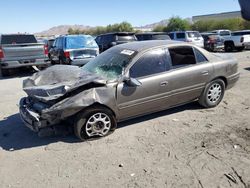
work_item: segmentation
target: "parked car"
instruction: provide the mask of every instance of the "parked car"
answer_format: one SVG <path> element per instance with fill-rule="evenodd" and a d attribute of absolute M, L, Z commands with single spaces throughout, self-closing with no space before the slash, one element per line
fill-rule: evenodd
<path fill-rule="evenodd" d="M 54 43 L 55 39 L 53 38 L 51 39 L 47 39 L 44 41 L 46 46 L 47 46 L 48 50 L 49 52 L 52 47 Z"/>
<path fill-rule="evenodd" d="M 140 33 L 136 34 L 136 39 L 137 37 L 138 41 L 155 40 L 171 40 L 171 39 L 167 33 L 163 32 L 148 32 L 146 33 Z"/>
<path fill-rule="evenodd" d="M 8 76 L 9 74 L 9 70 L 11 69 L 23 67 L 38 66 L 38 67 L 45 66 L 45 67 L 49 65 L 48 59 L 47 54 L 48 56 L 48 51 L 47 47 L 43 44 L 42 43 L 38 43 L 34 35 L 26 34 L 3 34 L 1 35 L 0 36 L 0 71 L 3 77 L 4 76 Z"/>
<path fill-rule="evenodd" d="M 215 30 L 210 32 L 213 33 L 217 34 L 222 37 L 227 38 L 225 37 L 230 37 L 231 35 L 231 31 L 226 29 L 223 29 L 219 30 Z"/>
<path fill-rule="evenodd" d="M 96 39 L 95 39 L 99 47 L 100 51 L 100 53 L 103 52 L 108 49 L 112 47 L 117 45 L 126 43 L 131 42 L 137 41 L 137 39 L 135 35 L 135 33 L 129 32 L 116 32 L 114 33 L 109 33 L 97 36 Z"/>
<path fill-rule="evenodd" d="M 23 82 L 23 88 L 28 96 L 20 100 L 20 111 L 21 117 L 25 124 L 35 132 L 42 132 L 45 130 L 53 130 L 53 126 L 67 120 L 73 124 L 76 136 L 83 140 L 93 137 L 100 136 L 106 136 L 116 128 L 118 122 L 151 113 L 177 106 L 192 101 L 198 100 L 201 105 L 208 108 L 217 106 L 222 100 L 226 89 L 232 88 L 239 78 L 238 66 L 237 61 L 226 54 L 212 54 L 205 50 L 194 45 L 186 43 L 171 41 L 143 41 L 120 45 L 112 48 L 101 54 L 81 68 L 72 66 L 63 66 L 57 65 L 35 74 Z"/>
<path fill-rule="evenodd" d="M 54 43 L 49 52 L 50 59 L 52 64 L 60 64 L 75 65 L 80 66 L 84 65 L 92 59 L 99 55 L 99 49 L 93 37 L 89 35 L 65 35 L 59 37 L 55 39 Z"/>
<path fill-rule="evenodd" d="M 204 40 L 198 31 L 177 31 L 173 32 L 170 32 L 169 35 L 172 40 L 181 41 L 191 43 L 199 47 L 204 47 Z"/>
<path fill-rule="evenodd" d="M 250 47 L 250 31 L 248 30 L 242 31 L 236 31 L 231 33 L 231 37 L 226 40 L 225 43 L 225 50 L 229 52 L 234 50 L 241 51 L 245 49 Z"/>
<path fill-rule="evenodd" d="M 217 30 L 211 32 L 216 33 L 223 37 L 224 41 L 224 48 L 226 52 L 231 52 L 235 50 L 240 51 L 244 50 L 245 48 L 250 46 L 250 35 L 249 30 L 237 31 L 233 32 L 229 30 Z"/>
<path fill-rule="evenodd" d="M 202 36 L 204 40 L 204 48 L 207 50 L 212 52 L 224 49 L 224 39 L 220 36 L 218 34 L 212 33 L 201 33 Z"/>

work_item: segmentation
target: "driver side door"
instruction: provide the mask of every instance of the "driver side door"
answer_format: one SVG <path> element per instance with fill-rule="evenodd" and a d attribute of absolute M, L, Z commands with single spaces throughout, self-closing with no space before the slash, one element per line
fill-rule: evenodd
<path fill-rule="evenodd" d="M 160 48 L 161 49 L 157 49 L 151 50 L 142 55 L 130 68 L 129 73 L 131 78 L 136 78 L 141 84 L 141 86 L 130 86 L 124 82 L 118 84 L 117 89 L 117 103 L 120 116 L 121 120 L 130 118 L 149 113 L 161 110 L 161 109 L 166 108 L 166 100 L 170 94 L 170 90 L 168 84 L 168 70 L 170 70 L 170 61 L 167 56 L 165 50 Z"/>

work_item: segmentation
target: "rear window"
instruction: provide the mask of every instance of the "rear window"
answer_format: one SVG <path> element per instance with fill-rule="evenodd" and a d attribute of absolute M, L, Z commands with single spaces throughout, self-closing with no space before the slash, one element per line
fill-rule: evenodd
<path fill-rule="evenodd" d="M 173 41 L 174 37 L 174 33 L 170 33 L 168 34 L 169 36 Z"/>
<path fill-rule="evenodd" d="M 72 49 L 89 48 L 98 48 L 98 47 L 93 37 L 89 36 L 77 36 L 79 37 L 71 36 L 73 37 L 68 36 L 67 38 L 66 36 L 66 49 Z"/>
<path fill-rule="evenodd" d="M 2 35 L 1 40 L 1 44 L 22 44 L 33 43 L 37 43 L 37 41 L 35 37 L 33 36 L 35 35 Z"/>
<path fill-rule="evenodd" d="M 220 36 L 229 36 L 230 34 L 230 32 L 228 31 L 221 31 L 220 34 Z"/>
<path fill-rule="evenodd" d="M 176 37 L 177 39 L 181 39 L 186 38 L 185 33 L 176 33 Z"/>
<path fill-rule="evenodd" d="M 136 41 L 136 39 L 134 35 L 117 35 L 117 41 Z"/>
<path fill-rule="evenodd" d="M 200 33 L 198 32 L 187 32 L 189 38 L 196 38 L 201 37 Z"/>
<path fill-rule="evenodd" d="M 182 47 L 175 47 L 169 48 L 169 52 L 171 57 L 172 63 L 172 65 L 174 69 L 177 68 L 194 64 L 196 64 L 196 60 L 194 52 L 192 48 L 193 47 L 184 46 L 180 46 Z"/>
<path fill-rule="evenodd" d="M 153 39 L 156 40 L 170 40 L 172 39 L 168 36 L 170 35 L 166 35 L 162 34 L 163 35 L 153 35 Z"/>

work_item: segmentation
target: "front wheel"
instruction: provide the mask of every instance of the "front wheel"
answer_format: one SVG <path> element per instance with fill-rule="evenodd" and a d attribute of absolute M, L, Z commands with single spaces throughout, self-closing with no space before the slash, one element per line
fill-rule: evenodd
<path fill-rule="evenodd" d="M 76 136 L 82 141 L 92 138 L 99 137 L 103 137 L 108 135 L 114 131 L 116 127 L 116 120 L 112 112 L 108 109 L 104 107 L 94 107 L 92 108 L 87 109 L 83 112 L 78 114 L 76 117 L 74 125 L 74 131 Z"/>
<path fill-rule="evenodd" d="M 10 76 L 10 70 L 8 69 L 2 69 L 0 66 L 0 76 L 5 77 Z"/>
<path fill-rule="evenodd" d="M 221 102 L 224 96 L 225 90 L 225 85 L 224 81 L 220 79 L 217 79 L 211 82 L 207 85 L 199 99 L 199 104 L 206 108 L 210 108 L 215 107 Z"/>

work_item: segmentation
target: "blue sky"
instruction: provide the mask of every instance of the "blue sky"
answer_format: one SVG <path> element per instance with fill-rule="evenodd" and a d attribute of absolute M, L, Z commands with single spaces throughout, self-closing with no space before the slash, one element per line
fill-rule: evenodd
<path fill-rule="evenodd" d="M 51 27 L 59 25 L 72 24 L 80 24 L 93 26 L 117 23 L 124 21 L 128 21 L 135 26 L 141 26 L 163 20 L 172 16 L 191 17 L 196 15 L 217 13 L 229 11 L 235 11 L 240 9 L 239 7 L 238 0 L 156 0 L 90 0 L 86 1 L 82 0 L 5 0 L 1 2 L 0 11 L 1 22 L 0 23 L 0 33 L 29 32 L 37 32 L 49 29 Z"/>

